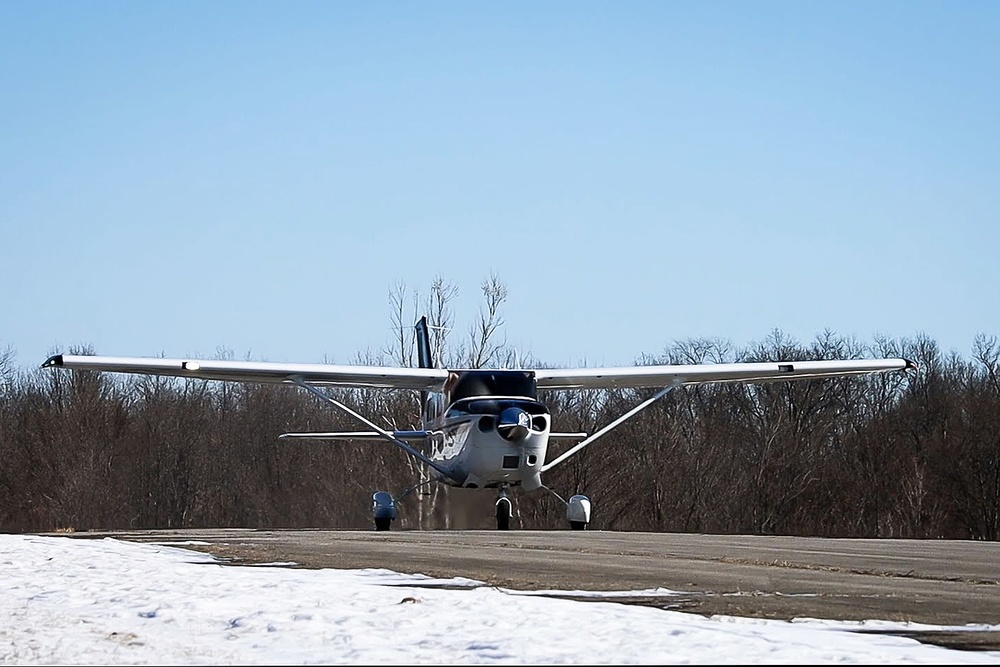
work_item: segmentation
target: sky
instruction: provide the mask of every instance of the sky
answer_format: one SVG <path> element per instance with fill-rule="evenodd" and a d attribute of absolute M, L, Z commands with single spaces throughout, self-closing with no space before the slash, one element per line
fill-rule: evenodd
<path fill-rule="evenodd" d="M 13 350 L 17 364 L 34 368 L 50 354 L 82 347 L 109 356 L 232 357 L 279 362 L 348 363 L 377 354 L 394 341 L 389 294 L 399 288 L 422 305 L 437 278 L 456 288 L 452 341 L 464 340 L 484 305 L 479 286 L 493 275 L 507 288 L 501 336 L 522 357 L 553 366 L 629 365 L 683 340 L 711 338 L 747 347 L 778 331 L 806 345 L 825 330 L 862 341 L 926 337 L 967 358 L 977 335 L 1000 336 L 1000 131 L 1000 4 L 988 0 L 851 2 L 727 1 L 486 3 L 203 2 L 135 3 L 102 0 L 74 3 L 0 2 L 0 350 Z"/>
<path fill-rule="evenodd" d="M 668 603 L 673 592 L 665 589 L 595 593 L 584 591 L 519 591 L 492 587 L 467 578 L 441 579 L 380 569 L 342 570 L 305 570 L 283 562 L 250 567 L 226 565 L 209 555 L 182 547 L 198 543 L 132 543 L 111 538 L 91 539 L 29 535 L 0 535 L 0 618 L 0 664 L 202 665 L 216 664 L 998 664 L 1000 651 L 978 652 L 941 648 L 889 633 L 903 630 L 1000 631 L 1000 626 L 940 626 L 880 621 L 843 622 L 806 619 L 783 621 L 722 616 L 709 617 L 612 601 L 620 594 L 645 595 Z M 559 599 L 568 593 L 591 600 Z"/>

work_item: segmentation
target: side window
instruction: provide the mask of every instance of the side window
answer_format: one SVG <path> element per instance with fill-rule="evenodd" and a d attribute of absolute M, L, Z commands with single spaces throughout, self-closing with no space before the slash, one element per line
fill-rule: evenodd
<path fill-rule="evenodd" d="M 444 396 L 438 393 L 429 395 L 429 396 L 424 407 L 424 420 L 434 420 L 442 414 L 444 407 Z"/>

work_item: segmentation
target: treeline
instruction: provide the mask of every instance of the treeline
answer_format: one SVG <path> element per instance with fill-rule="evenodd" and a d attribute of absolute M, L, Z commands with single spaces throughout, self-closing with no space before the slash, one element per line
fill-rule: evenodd
<path fill-rule="evenodd" d="M 679 389 L 546 475 L 546 484 L 563 497 L 584 492 L 595 502 L 592 529 L 874 537 L 997 539 L 1000 534 L 1000 347 L 995 339 L 978 338 L 973 361 L 942 355 L 932 340 L 882 341 L 873 350 L 830 336 L 801 347 L 776 336 L 754 349 L 732 351 L 714 341 L 687 341 L 651 363 L 692 363 L 716 361 L 905 356 L 919 363 L 919 371 L 862 377 L 755 384 L 706 385 Z M 358 424 L 296 388 L 61 371 L 6 371 L 0 396 L 0 529 L 4 532 L 191 527 L 290 527 L 369 529 L 371 492 L 382 489 L 398 493 L 420 479 L 420 468 L 392 444 L 278 440 L 287 431 L 358 429 Z M 493 491 L 447 490 L 432 486 L 405 499 L 397 528 L 492 527 Z M 553 410 L 557 430 L 593 432 L 652 393 L 645 390 L 552 392 L 542 398 Z M 336 397 L 362 412 L 401 428 L 417 426 L 417 397 L 406 391 L 339 390 Z M 563 506 L 551 493 L 515 494 L 515 527 L 564 528 Z M 552 442 L 550 459 L 572 444 Z"/>
<path fill-rule="evenodd" d="M 993 336 L 976 338 L 971 359 L 945 354 L 927 337 L 864 343 L 827 334 L 804 346 L 775 332 L 764 342 L 743 350 L 715 340 L 687 340 L 642 363 L 675 363 L 905 357 L 918 363 L 918 371 L 858 377 L 754 384 L 720 384 L 680 388 L 544 476 L 547 486 L 564 498 L 583 492 L 594 501 L 592 529 L 856 537 L 1000 539 L 1000 344 Z M 343 442 L 278 439 L 286 431 L 358 430 L 358 422 L 294 387 L 14 368 L 9 354 L 0 356 L 0 532 L 31 532 L 60 530 L 219 527 L 371 529 L 371 492 L 385 489 L 397 495 L 427 476 L 423 468 L 387 441 Z M 493 528 L 494 490 L 461 490 L 429 485 L 403 499 L 396 528 Z M 596 431 L 653 393 L 645 390 L 589 391 L 544 393 L 558 431 Z M 488 306 L 463 347 L 436 339 L 440 356 L 486 366 L 512 363 L 508 349 L 494 336 L 502 324 L 497 309 L 506 293 L 494 282 L 492 295 L 483 284 Z M 417 428 L 419 409 L 416 392 L 340 389 L 330 394 L 388 428 Z M 544 490 L 529 494 L 514 490 L 515 529 L 567 528 L 562 502 Z M 364 362 L 411 362 L 412 340 L 405 325 L 388 356 Z M 575 442 L 551 441 L 550 460 Z M 406 322 L 400 292 L 394 321 Z M 437 314 L 439 324 L 451 317 L 446 308 Z"/>

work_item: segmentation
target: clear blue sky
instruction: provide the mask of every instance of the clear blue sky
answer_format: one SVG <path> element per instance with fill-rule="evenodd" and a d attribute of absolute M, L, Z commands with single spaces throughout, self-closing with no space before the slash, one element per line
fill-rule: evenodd
<path fill-rule="evenodd" d="M 0 14 L 0 347 L 13 346 L 18 365 L 36 366 L 50 353 L 85 344 L 106 355 L 214 356 L 221 347 L 260 360 L 346 363 L 391 341 L 388 293 L 398 282 L 424 295 L 436 275 L 459 288 L 455 321 L 462 334 L 482 304 L 478 285 L 493 272 L 507 285 L 507 340 L 549 365 L 626 365 L 686 338 L 724 338 L 740 347 L 765 338 L 775 328 L 804 343 L 826 329 L 859 338 L 927 336 L 967 357 L 977 333 L 1000 336 L 1000 2 L 419 2 L 44 2 L 3 0 Z"/>

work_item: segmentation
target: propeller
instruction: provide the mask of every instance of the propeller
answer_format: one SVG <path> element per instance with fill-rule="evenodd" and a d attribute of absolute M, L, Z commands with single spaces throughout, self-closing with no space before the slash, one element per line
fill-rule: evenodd
<path fill-rule="evenodd" d="M 501 411 L 497 426 L 497 431 L 501 437 L 509 441 L 517 441 L 521 440 L 529 433 L 531 426 L 531 418 L 530 414 L 518 407 L 511 406 Z"/>

